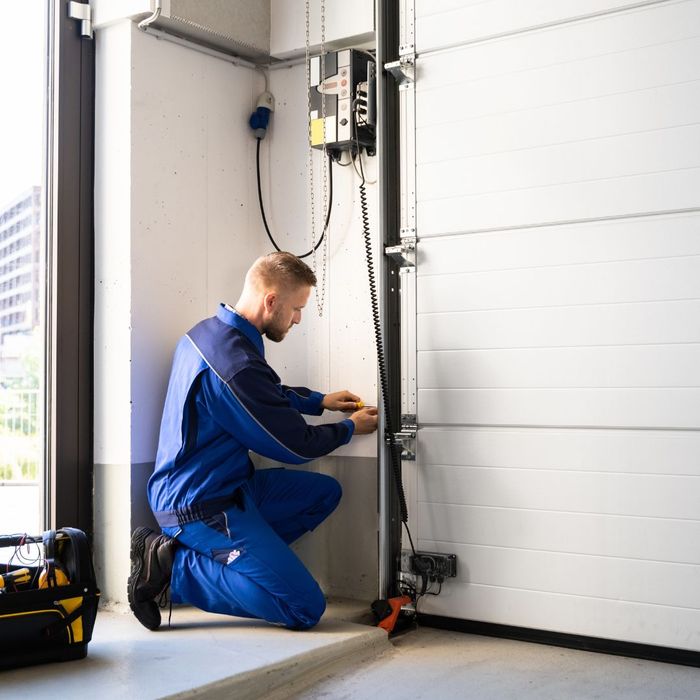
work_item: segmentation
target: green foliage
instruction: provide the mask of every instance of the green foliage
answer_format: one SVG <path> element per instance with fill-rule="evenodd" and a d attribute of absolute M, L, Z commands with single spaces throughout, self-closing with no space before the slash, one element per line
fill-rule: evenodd
<path fill-rule="evenodd" d="M 7 461 L 3 458 L 2 462 L 0 462 L 0 481 L 37 481 L 39 473 L 39 465 L 37 460 L 19 460 L 14 463 Z"/>
<path fill-rule="evenodd" d="M 21 375 L 17 376 L 2 378 L 2 384 L 5 388 L 19 390 L 32 389 L 36 389 L 40 388 L 43 375 L 43 337 L 38 327 L 33 329 L 26 350 L 21 359 L 21 363 L 23 371 Z"/>
<path fill-rule="evenodd" d="M 39 435 L 40 413 L 43 409 L 43 400 L 40 389 L 43 383 L 43 338 L 38 328 L 33 331 L 31 339 L 21 360 L 22 372 L 19 376 L 1 378 L 0 389 L 0 481 L 23 480 L 36 481 L 39 475 L 42 458 L 41 440 Z"/>

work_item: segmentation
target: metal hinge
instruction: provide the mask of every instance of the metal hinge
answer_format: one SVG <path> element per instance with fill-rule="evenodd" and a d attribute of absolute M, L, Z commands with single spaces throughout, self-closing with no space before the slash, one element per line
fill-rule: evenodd
<path fill-rule="evenodd" d="M 394 78 L 399 86 L 407 85 L 415 82 L 415 59 L 414 46 L 400 47 L 400 56 L 399 60 L 384 64 L 384 69 L 390 73 Z"/>
<path fill-rule="evenodd" d="M 401 244 L 396 246 L 389 246 L 385 247 L 385 254 L 390 257 L 402 267 L 415 267 L 416 263 L 416 251 L 417 237 L 407 237 L 401 239 Z"/>
<path fill-rule="evenodd" d="M 401 455 L 401 459 L 405 461 L 415 461 L 416 457 L 414 444 L 418 427 L 415 414 L 402 414 L 401 423 L 401 430 L 394 434 L 394 439 L 397 444 L 401 445 L 402 450 Z"/>
<path fill-rule="evenodd" d="M 93 39 L 92 11 L 91 6 L 87 3 L 77 2 L 72 0 L 69 3 L 69 17 L 81 22 L 81 36 L 91 39 Z"/>

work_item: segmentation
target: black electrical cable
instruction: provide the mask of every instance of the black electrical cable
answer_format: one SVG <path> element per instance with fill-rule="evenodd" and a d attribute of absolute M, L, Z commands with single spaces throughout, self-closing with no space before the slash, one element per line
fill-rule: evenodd
<path fill-rule="evenodd" d="M 256 157 L 257 183 L 258 194 L 260 211 L 266 232 L 274 248 L 279 252 L 282 250 L 278 245 L 272 235 L 266 218 L 262 196 L 261 183 L 260 158 L 260 152 L 261 138 L 257 138 Z M 296 256 L 300 258 L 305 258 L 313 254 L 319 247 L 323 240 L 329 225 L 332 210 L 333 196 L 333 181 L 332 158 L 329 153 L 328 158 L 329 184 L 329 201 L 323 230 L 321 236 L 315 246 L 306 253 Z"/>
<path fill-rule="evenodd" d="M 391 410 L 386 367 L 374 268 L 372 256 L 372 244 L 370 231 L 364 172 L 361 156 L 361 149 L 357 133 L 357 123 L 354 127 L 355 142 L 360 169 L 361 182 L 359 186 L 363 232 L 366 256 L 374 331 L 378 362 L 379 374 L 385 421 L 386 434 L 389 444 L 389 448 L 392 470 L 399 498 L 401 520 L 406 530 L 413 555 L 416 556 L 416 552 L 408 524 L 408 515 L 400 464 L 391 415 Z"/>
<path fill-rule="evenodd" d="M 348 167 L 352 165 L 353 161 L 352 154 L 350 159 L 347 163 L 343 163 L 339 160 L 342 156 L 341 152 L 334 157 L 334 161 L 338 166 L 343 167 Z"/>

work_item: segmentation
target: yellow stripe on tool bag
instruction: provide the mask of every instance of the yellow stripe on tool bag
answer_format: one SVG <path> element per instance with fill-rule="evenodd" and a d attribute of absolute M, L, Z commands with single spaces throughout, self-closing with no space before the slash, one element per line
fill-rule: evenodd
<path fill-rule="evenodd" d="M 56 601 L 63 609 L 68 616 L 83 603 L 83 596 L 78 597 L 68 598 Z M 83 642 L 83 633 L 82 616 L 80 616 L 70 624 L 70 629 L 72 633 L 72 643 Z M 61 567 L 54 565 L 55 585 L 57 587 L 68 585 L 70 582 L 67 576 Z M 46 569 L 44 569 L 39 578 L 39 589 L 54 587 L 51 582 L 50 578 Z"/>

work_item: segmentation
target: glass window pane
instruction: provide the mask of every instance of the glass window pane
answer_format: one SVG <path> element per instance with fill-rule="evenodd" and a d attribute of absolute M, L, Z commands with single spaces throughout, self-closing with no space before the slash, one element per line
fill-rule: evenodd
<path fill-rule="evenodd" d="M 0 2 L 0 91 L 2 106 L 0 114 L 0 535 L 20 532 L 39 533 L 43 528 L 44 483 L 45 327 L 44 317 L 46 241 L 44 191 L 46 176 L 46 144 L 47 4 L 46 0 L 23 0 L 23 2 Z"/>

